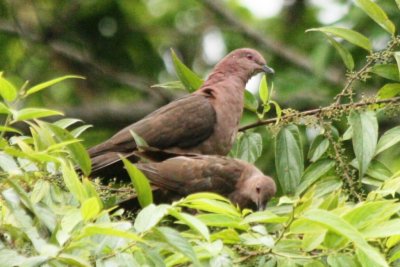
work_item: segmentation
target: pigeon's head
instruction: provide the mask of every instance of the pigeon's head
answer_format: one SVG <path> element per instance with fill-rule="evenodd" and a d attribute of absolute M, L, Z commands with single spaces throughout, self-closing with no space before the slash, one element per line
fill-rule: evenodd
<path fill-rule="evenodd" d="M 276 191 L 276 185 L 274 181 L 271 177 L 263 175 L 255 175 L 245 181 L 242 193 L 249 199 L 249 207 L 255 208 L 260 211 L 265 209 L 267 202 L 275 195 Z"/>
<path fill-rule="evenodd" d="M 237 49 L 228 54 L 218 65 L 220 65 L 219 67 L 233 74 L 246 77 L 247 79 L 256 74 L 261 72 L 265 72 L 267 74 L 273 74 L 274 70 L 271 67 L 267 66 L 266 61 L 261 54 L 257 51 L 253 49 L 247 48 L 240 48 L 242 49 Z"/>

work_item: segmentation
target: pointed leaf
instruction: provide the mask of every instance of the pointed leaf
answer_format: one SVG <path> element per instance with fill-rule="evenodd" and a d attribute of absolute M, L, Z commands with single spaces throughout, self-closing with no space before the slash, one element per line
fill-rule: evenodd
<path fill-rule="evenodd" d="M 88 197 L 87 193 L 75 171 L 70 162 L 68 162 L 62 161 L 61 166 L 61 171 L 65 184 L 68 189 L 80 203 L 83 203 Z"/>
<path fill-rule="evenodd" d="M 168 211 L 170 207 L 170 205 L 163 204 L 159 205 L 150 204 L 140 211 L 138 215 L 136 216 L 134 224 L 134 228 L 138 233 L 142 233 L 147 231 L 151 229 L 159 223 L 162 218 L 168 214 Z"/>
<path fill-rule="evenodd" d="M 278 173 L 278 179 L 284 193 L 285 194 L 293 194 L 296 190 L 297 187 L 300 182 L 300 178 L 303 173 L 304 168 L 302 147 L 300 139 L 300 135 L 299 131 L 297 127 L 292 125 L 281 128 L 276 139 L 275 152 L 277 175 Z"/>
<path fill-rule="evenodd" d="M 12 113 L 11 109 L 4 104 L 5 103 L 0 102 L 0 114 L 10 114 Z"/>
<path fill-rule="evenodd" d="M 377 97 L 379 99 L 385 99 L 394 97 L 400 94 L 400 83 L 389 83 L 387 84 L 386 84 L 378 90 Z"/>
<path fill-rule="evenodd" d="M 248 90 L 244 90 L 244 107 L 248 110 L 253 112 L 256 113 L 258 108 L 258 102 L 254 95 L 250 92 Z"/>
<path fill-rule="evenodd" d="M 331 36 L 327 36 L 328 38 L 328 39 L 332 45 L 338 52 L 346 66 L 348 70 L 353 70 L 354 66 L 354 61 L 352 56 L 350 52 L 343 46 L 333 38 Z"/>
<path fill-rule="evenodd" d="M 329 146 L 329 141 L 326 137 L 322 135 L 319 135 L 313 140 L 308 153 L 308 157 L 312 163 L 318 160 L 327 150 Z"/>
<path fill-rule="evenodd" d="M 330 159 L 323 159 L 321 160 L 316 162 L 310 165 L 305 171 L 302 177 L 301 178 L 301 182 L 296 189 L 296 195 L 300 195 L 301 194 L 305 191 L 314 183 L 322 177 L 332 169 L 335 165 L 335 161 Z"/>
<path fill-rule="evenodd" d="M 178 77 L 185 87 L 189 92 L 193 92 L 197 90 L 203 83 L 203 80 L 199 77 L 185 65 L 182 63 L 175 53 L 171 48 L 171 53 L 176 73 Z"/>
<path fill-rule="evenodd" d="M 269 91 L 267 82 L 267 78 L 266 75 L 263 75 L 263 76 L 260 83 L 259 88 L 259 95 L 262 102 L 264 104 L 268 103 L 269 97 Z"/>
<path fill-rule="evenodd" d="M 169 209 L 169 214 L 173 216 L 184 223 L 184 224 L 188 226 L 192 229 L 200 234 L 205 240 L 210 241 L 210 234 L 208 229 L 206 225 L 201 221 L 197 218 L 192 215 L 182 212 L 178 212 L 178 211 L 174 209 Z"/>
<path fill-rule="evenodd" d="M 100 212 L 101 210 L 101 206 L 100 206 L 97 198 L 96 197 L 92 197 L 87 199 L 82 203 L 81 210 L 82 216 L 85 221 L 86 222 L 91 220 L 97 216 Z"/>
<path fill-rule="evenodd" d="M 35 119 L 45 117 L 59 115 L 63 115 L 63 113 L 58 111 L 48 109 L 40 108 L 26 108 L 24 109 L 19 110 L 14 114 L 14 118 L 13 122 Z"/>
<path fill-rule="evenodd" d="M 355 0 L 355 1 L 360 8 L 372 19 L 380 26 L 392 35 L 396 34 L 395 33 L 395 26 L 391 20 L 390 21 L 387 15 L 379 5 L 374 2 L 370 0 Z"/>
<path fill-rule="evenodd" d="M 385 132 L 381 137 L 378 142 L 376 150 L 376 154 L 378 154 L 391 147 L 399 142 L 400 142 L 400 126 L 397 126 Z"/>
<path fill-rule="evenodd" d="M 235 149 L 236 153 L 235 153 L 234 157 L 237 158 L 241 159 L 250 163 L 253 163 L 261 156 L 262 152 L 262 139 L 260 134 L 259 133 L 249 132 L 244 132 L 246 133 L 242 134 L 235 145 Z"/>
<path fill-rule="evenodd" d="M 85 78 L 81 76 L 71 75 L 67 75 L 62 77 L 53 79 L 49 81 L 36 85 L 27 90 L 25 96 L 27 96 L 42 90 L 47 88 L 64 80 L 69 79 L 75 78 L 76 79 L 85 79 Z"/>
<path fill-rule="evenodd" d="M 372 72 L 384 78 L 396 81 L 400 81 L 398 68 L 396 64 L 376 64 L 378 65 L 374 65 L 371 69 L 371 73 Z"/>
<path fill-rule="evenodd" d="M 2 74 L 0 71 L 0 94 L 4 100 L 5 99 L 6 101 L 10 101 L 10 102 L 15 100 L 17 96 L 17 91 L 13 84 L 4 78 L 3 79 Z"/>
<path fill-rule="evenodd" d="M 318 31 L 332 34 L 336 36 L 344 39 L 351 43 L 364 49 L 368 51 L 372 51 L 372 46 L 368 38 L 356 31 L 350 29 L 337 27 L 327 26 L 328 27 L 323 27 L 310 29 L 305 32 L 312 31 Z"/>
<path fill-rule="evenodd" d="M 150 184 L 148 180 L 142 172 L 134 165 L 126 159 L 122 157 L 121 158 L 128 173 L 130 177 L 136 193 L 140 204 L 143 208 L 152 203 L 153 203 L 153 199 L 152 190 Z"/>
<path fill-rule="evenodd" d="M 376 116 L 374 112 L 370 111 L 366 111 L 361 113 L 356 111 L 351 111 L 349 118 L 349 122 L 352 127 L 353 131 L 353 137 L 352 139 L 353 147 L 358 163 L 359 175 L 360 179 L 366 171 L 371 160 L 375 154 L 376 147 L 378 136 L 378 125 Z"/>

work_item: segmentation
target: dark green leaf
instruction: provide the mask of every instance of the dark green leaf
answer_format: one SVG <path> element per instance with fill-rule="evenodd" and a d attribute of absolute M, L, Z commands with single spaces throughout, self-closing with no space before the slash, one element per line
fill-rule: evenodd
<path fill-rule="evenodd" d="M 370 0 L 355 0 L 355 1 L 360 8 L 371 18 L 379 25 L 393 36 L 395 33 L 395 26 L 391 20 L 390 21 L 387 15 L 379 5 L 374 2 Z"/>
<path fill-rule="evenodd" d="M 374 65 L 371 69 L 371 73 L 372 72 L 384 78 L 396 81 L 400 81 L 399 76 L 399 72 L 398 68 L 396 64 L 376 64 L 378 65 Z"/>
<path fill-rule="evenodd" d="M 203 83 L 203 80 L 199 77 L 186 66 L 182 63 L 173 50 L 171 48 L 171 53 L 176 73 L 178 77 L 185 87 L 189 92 L 193 92 L 197 90 Z"/>
<path fill-rule="evenodd" d="M 377 97 L 379 99 L 385 99 L 394 97 L 400 94 L 400 83 L 389 83 L 387 84 L 386 84 L 378 90 Z"/>
<path fill-rule="evenodd" d="M 261 155 L 262 151 L 262 139 L 260 134 L 252 132 L 246 132 L 241 135 L 240 135 L 235 144 L 233 150 L 232 150 L 234 154 L 233 157 L 241 159 L 250 163 L 254 163 Z"/>
<path fill-rule="evenodd" d="M 300 182 L 300 178 L 303 173 L 304 168 L 303 157 L 302 145 L 300 139 L 300 135 L 299 131 L 297 127 L 293 125 L 289 125 L 282 128 L 278 134 L 276 141 L 275 150 L 276 166 L 278 177 L 278 179 L 284 193 L 285 194 L 293 194 L 296 190 L 297 187 Z"/>
<path fill-rule="evenodd" d="M 54 79 L 51 80 L 34 86 L 27 90 L 25 96 L 27 96 L 42 90 L 60 82 L 64 80 L 73 78 L 78 79 L 85 79 L 85 78 L 81 76 L 71 75 L 67 75 L 62 77 Z"/>
<path fill-rule="evenodd" d="M 371 111 L 367 111 L 363 112 L 351 111 L 349 118 L 349 122 L 353 129 L 353 137 L 352 139 L 353 147 L 358 163 L 359 175 L 360 179 L 366 171 L 371 160 L 375 154 L 376 147 L 378 136 L 378 125 L 375 113 Z"/>
<path fill-rule="evenodd" d="M 3 96 L 1 97 L 7 101 L 14 101 L 17 96 L 17 91 L 13 84 L 9 82 L 9 81 L 2 77 L 2 73 L 0 71 L 0 95 Z"/>
<path fill-rule="evenodd" d="M 301 194 L 310 187 L 310 186 L 327 173 L 335 166 L 335 161 L 330 159 L 323 159 L 321 160 L 316 162 L 310 165 L 305 171 L 301 178 L 301 182 L 296 189 L 296 194 L 299 195 Z"/>
<path fill-rule="evenodd" d="M 143 208 L 152 203 L 153 203 L 153 199 L 152 190 L 150 184 L 148 180 L 142 172 L 134 165 L 126 159 L 122 157 L 121 158 L 128 173 L 130 177 L 136 193 L 140 204 Z"/>
<path fill-rule="evenodd" d="M 326 137 L 322 135 L 319 135 L 313 140 L 308 153 L 308 157 L 312 163 L 318 160 L 327 150 L 329 146 L 329 141 Z"/>
<path fill-rule="evenodd" d="M 329 33 L 342 38 L 368 51 L 372 51 L 372 46 L 368 38 L 363 35 L 360 33 L 350 29 L 337 27 L 327 26 L 328 27 L 323 27 L 310 29 L 305 32 L 312 31 L 318 31 L 326 33 Z M 330 41 L 335 39 L 331 38 L 330 37 Z M 337 50 L 341 53 L 339 49 Z M 335 47 L 336 49 L 336 45 L 334 45 Z M 336 40 L 335 43 L 337 43 Z"/>
<path fill-rule="evenodd" d="M 350 52 L 342 45 L 333 38 L 331 36 L 327 36 L 328 38 L 328 39 L 332 45 L 338 52 L 346 66 L 348 70 L 353 70 L 354 66 L 354 61 L 352 56 Z"/>

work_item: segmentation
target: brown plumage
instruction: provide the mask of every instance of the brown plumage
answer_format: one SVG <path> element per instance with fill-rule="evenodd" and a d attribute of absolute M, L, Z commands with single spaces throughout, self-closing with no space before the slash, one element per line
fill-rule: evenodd
<path fill-rule="evenodd" d="M 114 166 L 119 160 L 119 154 L 127 157 L 134 162 L 137 158 L 132 154 L 138 149 L 129 130 L 132 130 L 146 141 L 149 146 L 175 153 L 190 153 L 226 155 L 230 150 L 236 135 L 243 108 L 243 96 L 245 84 L 255 74 L 260 72 L 273 73 L 272 69 L 267 66 L 265 60 L 257 51 L 247 48 L 241 48 L 233 51 L 219 62 L 203 85 L 195 92 L 168 104 L 155 111 L 139 121 L 123 129 L 104 142 L 89 149 L 89 153 L 92 161 L 92 174 L 113 175 L 115 170 L 108 171 L 103 173 L 101 169 Z"/>
<path fill-rule="evenodd" d="M 197 155 L 195 156 L 180 156 L 171 158 L 161 162 L 147 163 L 139 163 L 135 165 L 146 175 L 152 185 L 154 198 L 156 203 L 165 202 L 169 202 L 195 192 L 213 192 L 218 193 L 227 197 L 234 203 L 238 204 L 242 208 L 247 208 L 263 210 L 268 200 L 274 196 L 276 191 L 276 186 L 274 180 L 268 176 L 266 176 L 255 166 L 244 161 L 220 156 Z M 138 203 L 134 198 L 119 204 L 124 208 L 133 210 L 138 208 Z"/>

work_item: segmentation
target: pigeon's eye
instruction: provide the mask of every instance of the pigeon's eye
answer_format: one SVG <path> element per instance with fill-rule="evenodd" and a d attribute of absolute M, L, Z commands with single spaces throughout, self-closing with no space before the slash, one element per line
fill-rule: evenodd
<path fill-rule="evenodd" d="M 253 55 L 249 54 L 247 54 L 246 57 L 247 59 L 252 60 L 253 60 Z"/>
<path fill-rule="evenodd" d="M 261 191 L 260 186 L 256 186 L 256 190 L 257 194 L 260 194 L 260 189 Z"/>

